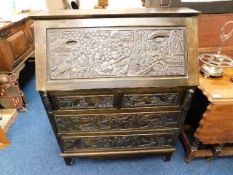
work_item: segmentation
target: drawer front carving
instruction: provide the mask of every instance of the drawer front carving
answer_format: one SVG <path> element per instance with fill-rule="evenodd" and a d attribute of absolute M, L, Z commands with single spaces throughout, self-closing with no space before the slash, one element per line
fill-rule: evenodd
<path fill-rule="evenodd" d="M 112 108 L 113 106 L 113 95 L 91 95 L 89 96 L 58 96 L 57 99 L 59 107 L 59 108 L 64 109 L 72 109 L 93 108 Z"/>
<path fill-rule="evenodd" d="M 134 94 L 124 95 L 123 100 L 123 107 L 140 107 L 157 106 L 176 106 L 180 104 L 181 100 L 181 94 L 179 93 L 163 93 L 159 94 Z"/>
<path fill-rule="evenodd" d="M 82 114 L 74 116 L 65 116 L 59 115 L 55 116 L 56 125 L 59 132 L 73 132 L 77 131 L 82 132 L 107 131 L 123 130 L 140 129 L 150 129 L 173 128 L 177 128 L 180 116 L 180 112 L 165 112 L 163 113 L 128 113 L 120 114 L 122 113 L 106 114 L 90 114 L 82 115 Z"/>
<path fill-rule="evenodd" d="M 174 147 L 175 136 L 172 134 L 155 134 L 153 135 L 134 135 L 112 136 L 94 136 L 84 137 L 86 136 L 80 137 L 63 137 L 61 138 L 62 144 L 64 151 L 74 151 L 78 152 L 80 149 L 80 151 L 91 150 L 96 150 L 98 151 L 103 150 L 124 149 L 138 149 L 153 148 Z"/>
<path fill-rule="evenodd" d="M 47 77 L 51 80 L 80 79 L 98 78 L 109 77 L 113 78 L 130 77 L 182 76 L 186 75 L 187 50 L 185 45 L 186 31 L 185 27 L 162 28 L 156 27 L 139 27 L 123 28 L 103 28 L 49 29 L 47 31 L 47 42 L 48 48 L 47 52 L 49 73 Z"/>

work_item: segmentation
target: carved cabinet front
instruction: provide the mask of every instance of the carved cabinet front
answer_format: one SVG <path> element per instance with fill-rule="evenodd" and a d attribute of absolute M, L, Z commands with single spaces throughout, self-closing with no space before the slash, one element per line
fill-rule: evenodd
<path fill-rule="evenodd" d="M 100 11 L 79 11 L 78 13 L 66 11 L 67 15 L 44 13 L 34 16 L 35 23 L 36 69 L 37 75 L 36 79 L 37 89 L 39 90 L 61 150 L 61 154 L 64 158 L 67 164 L 73 164 L 73 157 L 84 156 L 124 156 L 130 154 L 163 153 L 165 160 L 169 160 L 175 148 L 175 144 L 177 139 L 192 96 L 193 90 L 198 83 L 197 55 L 196 36 L 197 36 L 195 11 L 184 9 L 177 9 L 173 11 L 140 9 L 135 11 L 110 11 L 106 10 Z"/>

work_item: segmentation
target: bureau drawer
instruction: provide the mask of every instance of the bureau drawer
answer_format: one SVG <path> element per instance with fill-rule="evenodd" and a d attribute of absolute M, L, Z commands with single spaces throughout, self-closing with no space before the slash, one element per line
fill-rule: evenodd
<path fill-rule="evenodd" d="M 113 108 L 114 104 L 113 95 L 78 95 L 72 96 L 72 95 L 70 96 L 56 96 L 57 104 L 58 109 L 88 109 L 109 108 Z"/>
<path fill-rule="evenodd" d="M 123 97 L 122 106 L 123 108 L 132 107 L 143 107 L 162 106 L 177 106 L 181 104 L 182 98 L 182 93 L 176 92 L 172 93 L 163 93 L 145 94 L 125 94 Z"/>
<path fill-rule="evenodd" d="M 181 112 L 176 111 L 174 112 L 154 112 L 132 113 L 122 113 L 88 114 L 66 115 L 55 115 L 55 122 L 59 133 L 60 132 L 93 132 L 114 131 L 137 130 L 163 129 L 170 128 L 178 128 Z"/>
<path fill-rule="evenodd" d="M 135 149 L 139 149 L 160 148 L 169 148 L 174 147 L 174 145 L 176 137 L 175 133 L 165 134 L 160 134 L 148 134 L 126 135 L 122 135 L 100 136 L 65 136 L 61 137 L 61 142 L 64 152 L 72 152 L 93 151 L 116 150 Z"/>

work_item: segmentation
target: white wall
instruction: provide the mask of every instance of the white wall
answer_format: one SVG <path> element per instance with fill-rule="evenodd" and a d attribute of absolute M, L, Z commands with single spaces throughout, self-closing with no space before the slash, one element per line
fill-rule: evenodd
<path fill-rule="evenodd" d="M 142 5 L 141 0 L 108 0 L 108 5 L 110 6 L 106 7 L 111 9 L 115 8 L 138 8 L 142 7 Z M 98 0 L 80 0 L 80 9 L 93 9 L 95 4 L 97 4 Z"/>
<path fill-rule="evenodd" d="M 17 9 L 45 9 L 47 8 L 46 3 L 46 1 L 44 0 L 14 0 L 15 4 Z M 6 0 L 8 1 L 10 0 Z"/>
<path fill-rule="evenodd" d="M 13 13 L 14 10 L 19 11 L 23 10 L 24 9 L 40 9 L 45 10 L 47 9 L 47 5 L 46 0 L 0 0 L 0 17 L 7 16 L 8 16 Z M 106 8 L 140 8 L 141 6 L 141 0 L 109 0 L 109 6 Z M 83 9 L 93 9 L 95 5 L 96 3 L 97 5 L 98 0 L 80 0 L 80 4 L 81 4 L 80 8 Z M 62 3 L 62 0 L 49 0 L 54 4 Z"/>
<path fill-rule="evenodd" d="M 46 2 L 46 0 L 0 0 L 0 17 L 6 17 L 16 13 L 22 10 L 29 9 L 47 9 Z"/>

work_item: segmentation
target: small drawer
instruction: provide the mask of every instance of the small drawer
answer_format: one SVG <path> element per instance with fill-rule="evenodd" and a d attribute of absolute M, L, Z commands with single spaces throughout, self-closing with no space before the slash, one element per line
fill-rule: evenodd
<path fill-rule="evenodd" d="M 153 112 L 133 113 L 121 113 L 99 114 L 88 114 L 66 115 L 55 115 L 55 122 L 59 133 L 66 132 L 98 132 L 109 131 L 142 130 L 164 129 L 171 128 L 178 128 L 181 112 L 176 112 L 156 112 L 158 113 Z"/>
<path fill-rule="evenodd" d="M 176 106 L 180 105 L 182 97 L 182 94 L 178 92 L 174 93 L 164 93 L 146 94 L 125 94 L 123 97 L 122 107 L 124 108 L 131 107 L 143 107 L 162 106 Z"/>
<path fill-rule="evenodd" d="M 125 135 L 121 135 L 99 136 L 65 136 L 61 137 L 61 142 L 64 152 L 73 152 L 92 151 L 117 150 L 134 149 L 165 148 L 169 148 L 174 147 L 174 145 L 176 137 L 175 133 L 169 133 L 164 134 L 160 133 L 161 134 L 147 134 Z"/>
<path fill-rule="evenodd" d="M 88 109 L 109 108 L 113 108 L 114 106 L 113 99 L 113 95 L 81 95 L 79 96 L 56 96 L 57 101 L 59 110 L 60 109 Z"/>

